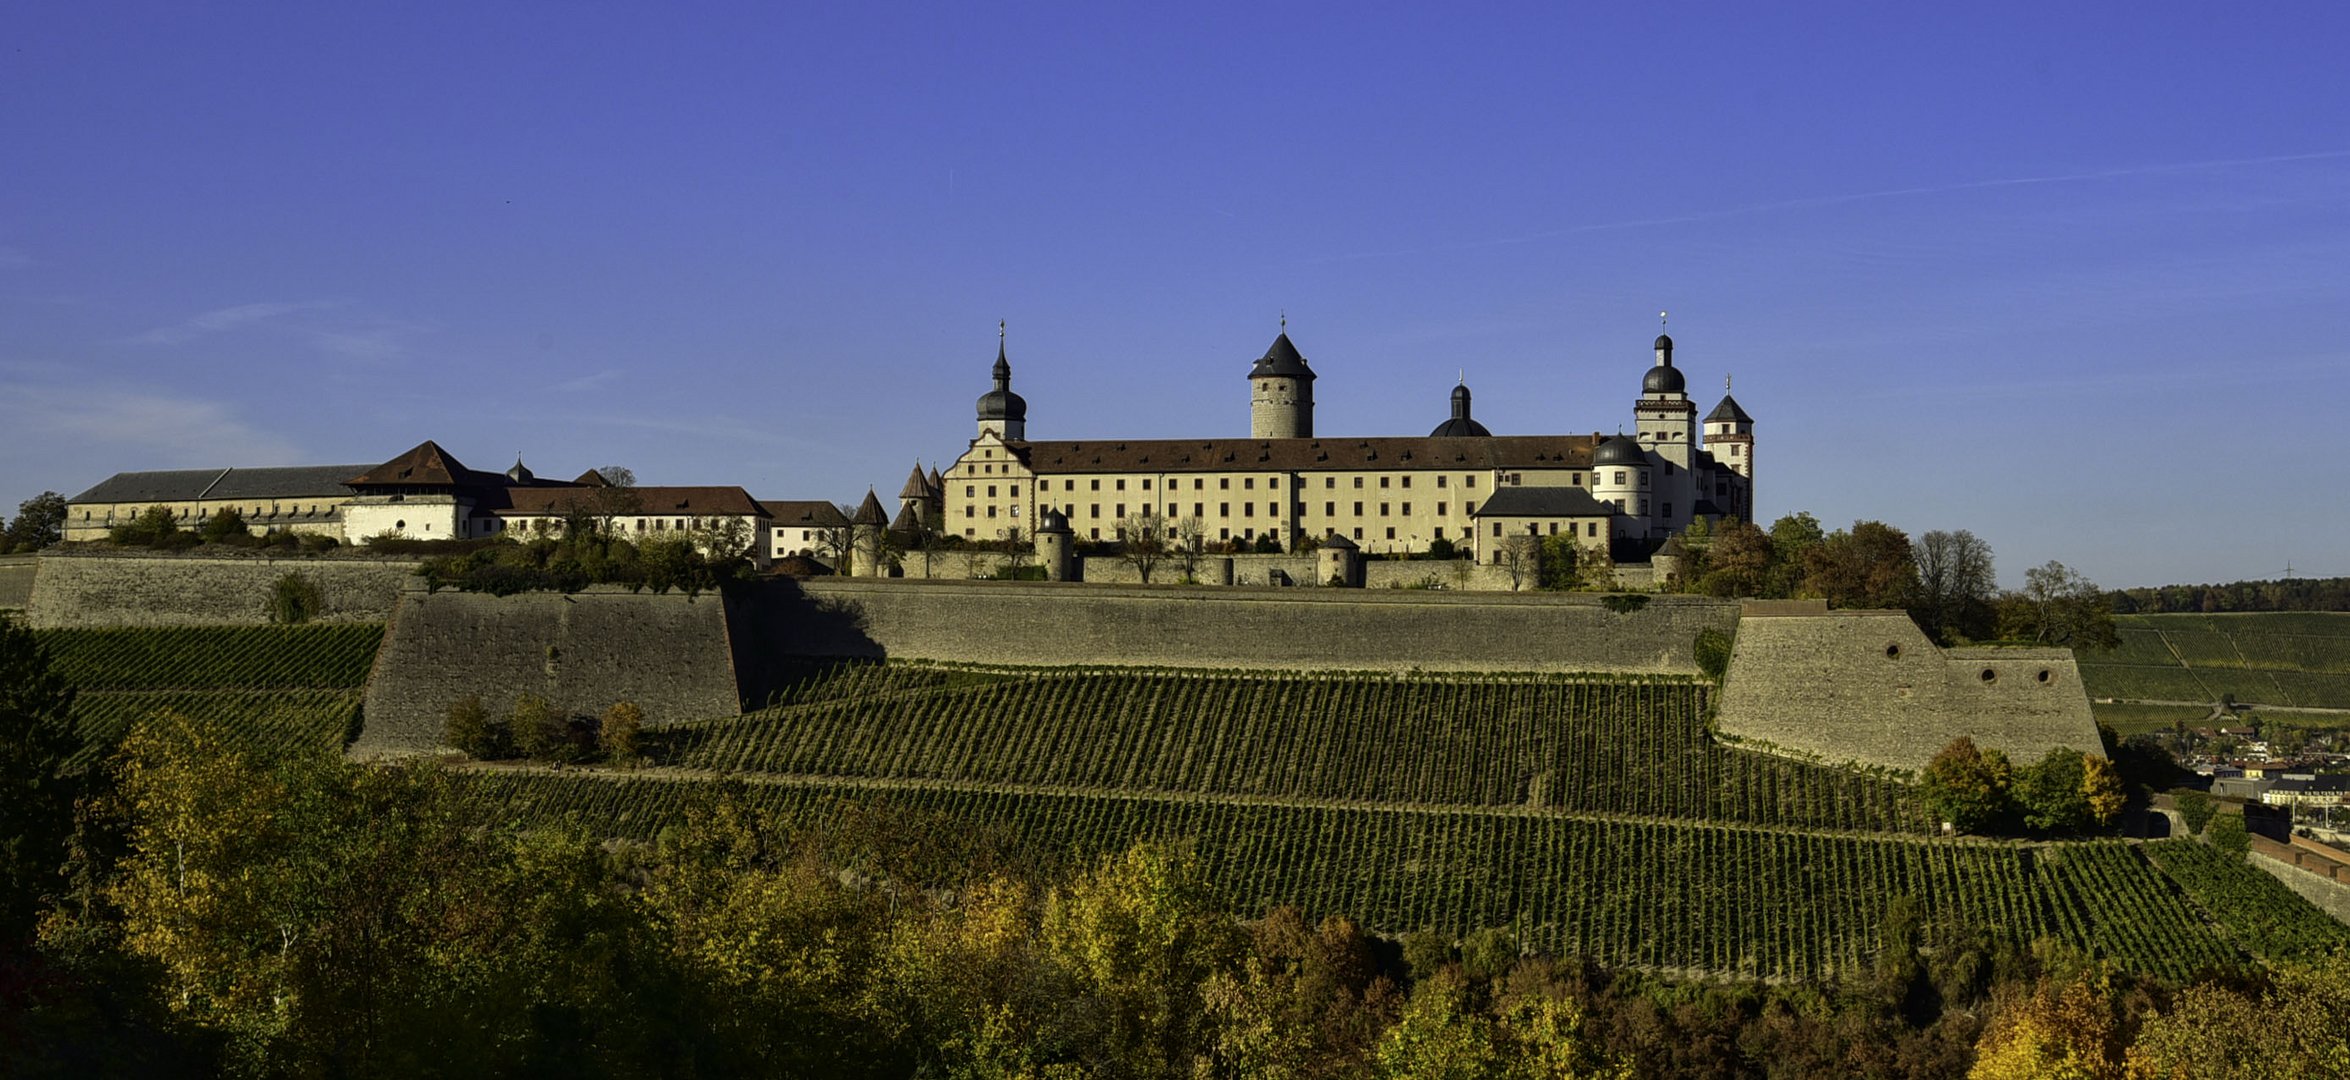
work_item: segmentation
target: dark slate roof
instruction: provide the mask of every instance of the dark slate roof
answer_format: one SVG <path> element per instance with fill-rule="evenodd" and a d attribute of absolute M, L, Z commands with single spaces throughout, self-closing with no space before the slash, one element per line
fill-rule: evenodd
<path fill-rule="evenodd" d="M 763 501 L 759 504 L 773 520 L 772 524 L 779 527 L 834 528 L 848 525 L 849 521 L 833 503 L 821 500 Z"/>
<path fill-rule="evenodd" d="M 868 494 L 851 520 L 851 524 L 886 526 L 888 519 L 874 492 L 869 489 Z"/>
<path fill-rule="evenodd" d="M 1673 346 L 1673 341 L 1668 335 L 1661 334 L 1655 339 L 1654 348 L 1668 352 L 1672 350 Z"/>
<path fill-rule="evenodd" d="M 928 497 L 931 493 L 929 483 L 920 465 L 916 463 L 907 481 L 902 487 L 898 497 L 902 499 L 919 499 Z"/>
<path fill-rule="evenodd" d="M 345 497 L 352 491 L 342 482 L 367 467 L 363 465 L 312 466 L 121 472 L 72 498 L 69 503 L 148 503 L 173 501 L 314 498 Z"/>
<path fill-rule="evenodd" d="M 1222 471 L 1439 470 L 1557 468 L 1587 468 L 1596 436 L 1553 435 L 1426 438 L 1399 437 L 1295 439 L 1040 441 L 1013 443 L 1010 449 L 1039 474 L 1078 472 L 1164 473 Z"/>
<path fill-rule="evenodd" d="M 901 534 L 915 534 L 921 532 L 921 526 L 917 518 L 914 508 L 911 504 L 902 505 L 889 527 L 891 532 Z"/>
<path fill-rule="evenodd" d="M 1718 406 L 1705 418 L 1707 422 L 1722 422 L 1753 423 L 1752 418 L 1746 414 L 1733 397 L 1726 394 Z"/>
<path fill-rule="evenodd" d="M 597 470 L 591 469 L 574 479 L 571 483 L 578 486 L 599 488 L 612 486 Z"/>
<path fill-rule="evenodd" d="M 1343 534 L 1333 533 L 1320 541 L 1321 547 L 1342 550 L 1359 550 L 1359 546 Z"/>
<path fill-rule="evenodd" d="M 1586 489 L 1577 487 L 1518 486 L 1500 488 L 1479 504 L 1474 517 L 1607 517 L 1617 513 L 1614 505 L 1598 501 Z"/>
<path fill-rule="evenodd" d="M 1594 465 L 1647 465 L 1648 461 L 1645 453 L 1635 440 L 1629 437 L 1617 435 L 1602 442 L 1590 458 Z"/>
<path fill-rule="evenodd" d="M 505 486 L 509 480 L 502 474 L 480 473 L 467 467 L 432 441 L 428 440 L 402 454 L 345 481 L 353 487 L 374 485 L 397 486 Z"/>
<path fill-rule="evenodd" d="M 1304 359 L 1284 331 L 1274 341 L 1264 356 L 1256 361 L 1248 377 L 1288 376 L 1310 379 L 1316 378 Z"/>
<path fill-rule="evenodd" d="M 767 516 L 763 506 L 739 486 L 642 486 L 626 489 L 634 503 L 615 503 L 619 516 Z M 581 487 L 518 487 L 507 490 L 504 504 L 487 508 L 497 515 L 541 515 L 562 513 L 581 500 L 594 500 L 598 497 Z"/>
<path fill-rule="evenodd" d="M 1455 387 L 1451 394 L 1452 410 L 1450 418 L 1430 432 L 1430 438 L 1455 438 L 1490 437 L 1491 432 L 1471 417 L 1471 393 L 1464 383 Z"/>
<path fill-rule="evenodd" d="M 1650 369 L 1643 378 L 1643 393 L 1681 393 L 1685 391 L 1685 378 L 1679 369 L 1666 365 L 1659 365 Z"/>

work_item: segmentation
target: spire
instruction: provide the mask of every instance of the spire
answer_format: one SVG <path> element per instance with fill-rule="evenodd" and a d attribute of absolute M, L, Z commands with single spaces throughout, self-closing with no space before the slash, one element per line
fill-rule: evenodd
<path fill-rule="evenodd" d="M 999 319 L 999 351 L 993 369 L 993 377 L 997 391 L 1005 391 L 1009 390 L 1010 370 L 1006 354 L 1006 322 Z"/>
<path fill-rule="evenodd" d="M 869 487 L 868 493 L 857 512 L 850 520 L 853 525 L 887 526 L 889 520 L 873 490 Z"/>
<path fill-rule="evenodd" d="M 930 491 L 927 478 L 921 465 L 917 462 L 899 495 L 900 500 L 919 499 L 926 498 Z"/>

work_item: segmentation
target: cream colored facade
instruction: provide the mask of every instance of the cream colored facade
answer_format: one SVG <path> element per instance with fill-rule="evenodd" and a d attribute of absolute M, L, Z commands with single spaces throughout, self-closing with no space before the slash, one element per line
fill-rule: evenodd
<path fill-rule="evenodd" d="M 1007 402 L 1025 434 L 1025 407 L 1011 391 L 1009 367 L 1000 348 L 993 391 L 981 399 L 978 435 L 943 474 L 943 532 L 977 542 L 1031 537 L 1041 509 L 1060 510 L 1078 542 L 1118 540 L 1130 522 L 1146 518 L 1161 528 L 1191 519 L 1207 542 L 1249 544 L 1269 535 L 1287 550 L 1300 539 L 1345 536 L 1369 555 L 1426 551 L 1438 539 L 1473 548 L 1480 562 L 1494 561 L 1496 536 L 1568 532 L 1589 547 L 1660 542 L 1698 518 L 1751 514 L 1752 421 L 1727 396 L 1701 432 L 1695 408 L 1683 392 L 1664 337 L 1635 409 L 1638 436 L 1615 441 L 1597 436 L 1492 436 L 1468 420 L 1466 390 L 1456 391 L 1456 421 L 1425 438 L 1278 438 L 1267 431 L 1311 430 L 1311 375 L 1284 333 L 1251 375 L 1250 439 L 1034 441 L 1007 435 Z M 1567 489 L 1590 497 L 1559 503 L 1560 513 L 1480 516 L 1487 499 L 1510 489 Z M 1736 465 L 1717 461 L 1707 450 L 1713 444 L 1737 450 Z"/>

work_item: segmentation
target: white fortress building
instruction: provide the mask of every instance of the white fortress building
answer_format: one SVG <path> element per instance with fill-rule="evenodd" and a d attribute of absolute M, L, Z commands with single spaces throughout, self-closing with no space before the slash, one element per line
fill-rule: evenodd
<path fill-rule="evenodd" d="M 1589 549 L 1606 549 L 1619 561 L 1640 561 L 1698 518 L 1753 520 L 1754 420 L 1727 394 L 1701 422 L 1668 337 L 1660 335 L 1632 411 L 1632 435 L 1495 435 L 1472 416 L 1470 389 L 1460 384 L 1451 393 L 1450 416 L 1424 437 L 1328 437 L 1316 435 L 1313 395 L 1315 372 L 1284 330 L 1248 372 L 1250 427 L 1248 438 L 1031 440 L 1001 336 L 990 390 L 977 400 L 977 435 L 935 485 L 939 530 L 974 541 L 1032 537 L 1045 510 L 1058 512 L 1078 541 L 1115 541 L 1131 523 L 1164 530 L 1185 523 L 1210 543 L 1273 544 L 1293 551 L 1301 540 L 1344 538 L 1367 553 L 1420 552 L 1440 540 L 1473 552 L 1480 563 L 1500 562 L 1507 537 L 1571 535 Z"/>

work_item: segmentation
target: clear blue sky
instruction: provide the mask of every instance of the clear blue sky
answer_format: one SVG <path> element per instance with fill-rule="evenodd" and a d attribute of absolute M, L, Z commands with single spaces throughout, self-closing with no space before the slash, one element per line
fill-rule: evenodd
<path fill-rule="evenodd" d="M 382 460 L 429 436 L 477 467 L 632 465 L 645 483 L 739 483 L 762 497 L 850 500 L 964 448 L 1002 318 L 1035 438 L 1233 436 L 1247 432 L 1245 373 L 1283 313 L 1315 369 L 1322 434 L 1421 434 L 1443 418 L 1456 371 L 1466 368 L 1482 420 L 1499 433 L 1612 431 L 1626 422 L 1662 308 L 1706 409 L 1728 372 L 1757 423 L 1761 511 L 1976 531 L 1995 546 L 2003 581 L 2054 557 L 2111 586 L 2350 571 L 2350 497 L 2341 478 L 2350 363 L 2350 8 L 2340 4 L 1090 5 L 188 4 L 13 4 L 0 68 L 0 512 L 45 488 L 71 494 L 120 469 Z"/>

